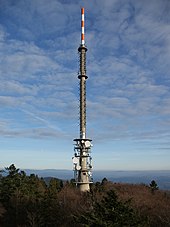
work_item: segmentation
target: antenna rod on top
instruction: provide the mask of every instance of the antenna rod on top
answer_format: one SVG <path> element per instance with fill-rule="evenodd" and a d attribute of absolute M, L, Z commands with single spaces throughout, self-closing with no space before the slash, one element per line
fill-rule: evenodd
<path fill-rule="evenodd" d="M 82 8 L 81 11 L 81 45 L 83 45 L 84 47 L 85 43 L 85 35 L 84 22 L 84 8 Z"/>

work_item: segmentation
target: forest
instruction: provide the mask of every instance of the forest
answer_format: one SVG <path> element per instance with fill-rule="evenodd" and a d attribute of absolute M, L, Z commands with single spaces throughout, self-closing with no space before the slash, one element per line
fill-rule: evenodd
<path fill-rule="evenodd" d="M 100 182 L 92 183 L 90 192 L 85 192 L 83 193 L 75 186 L 73 178 L 69 181 L 64 181 L 54 178 L 50 178 L 48 182 L 34 174 L 27 176 L 25 172 L 16 168 L 14 164 L 13 164 L 1 171 L 0 178 L 0 226 L 5 227 L 84 227 L 132 227 L 166 227 L 170 226 L 170 191 L 160 191 L 154 179 L 149 185 L 139 184 L 130 184 L 114 183 L 109 181 L 105 178 Z"/>

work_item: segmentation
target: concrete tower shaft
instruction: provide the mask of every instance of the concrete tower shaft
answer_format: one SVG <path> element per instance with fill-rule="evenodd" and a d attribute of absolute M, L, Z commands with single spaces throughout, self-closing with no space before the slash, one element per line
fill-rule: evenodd
<path fill-rule="evenodd" d="M 80 80 L 80 138 L 85 139 L 86 137 L 86 80 L 88 77 L 86 75 L 86 54 L 87 48 L 83 46 L 80 46 L 78 49 L 78 50 L 80 54 L 80 69 L 78 77 Z"/>

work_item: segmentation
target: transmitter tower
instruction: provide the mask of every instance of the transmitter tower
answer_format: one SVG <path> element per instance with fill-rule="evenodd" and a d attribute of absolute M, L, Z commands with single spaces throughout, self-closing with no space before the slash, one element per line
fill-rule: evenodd
<path fill-rule="evenodd" d="M 84 20 L 84 8 L 82 8 L 81 11 L 81 43 L 78 49 L 80 62 L 79 70 L 78 74 L 78 78 L 80 81 L 79 86 L 80 84 L 80 134 L 79 138 L 75 139 L 74 140 L 75 143 L 74 148 L 74 155 L 73 159 L 74 169 L 74 176 L 76 185 L 79 187 L 80 191 L 89 191 L 90 189 L 90 184 L 93 183 L 92 178 L 92 171 L 91 173 L 92 168 L 91 161 L 92 159 L 90 155 L 91 151 L 92 144 L 91 143 L 92 140 L 86 137 L 86 80 L 88 77 L 86 74 L 86 56 L 87 48 L 85 44 Z"/>

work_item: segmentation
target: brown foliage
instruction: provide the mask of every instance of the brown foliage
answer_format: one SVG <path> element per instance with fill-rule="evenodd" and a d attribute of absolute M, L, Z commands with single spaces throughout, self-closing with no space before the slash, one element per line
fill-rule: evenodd
<path fill-rule="evenodd" d="M 6 211 L 2 204 L 0 202 L 0 226 L 2 226 L 2 219 Z"/>
<path fill-rule="evenodd" d="M 60 206 L 60 210 L 63 214 L 63 227 L 66 226 L 79 226 L 81 225 L 76 225 L 75 220 L 74 222 L 75 217 L 80 215 L 82 214 L 90 208 L 91 204 L 91 198 L 89 193 L 81 193 L 78 188 L 72 187 L 72 185 L 65 185 L 62 190 L 58 193 L 58 199 Z"/>
<path fill-rule="evenodd" d="M 145 226 L 158 227 L 166 227 L 170 226 L 170 192 L 158 190 L 153 191 L 150 187 L 145 185 L 114 183 L 110 182 L 105 178 L 101 183 L 97 182 L 91 186 L 91 192 L 82 193 L 70 182 L 65 183 L 64 188 L 60 181 L 53 179 L 48 186 L 47 186 L 43 180 L 34 175 L 27 176 L 23 173 L 18 172 L 14 165 L 9 168 L 10 171 L 8 176 L 1 178 L 0 183 L 0 226 L 21 226 L 64 227 L 70 226 L 75 227 L 84 226 L 75 221 L 84 214 L 93 212 L 96 204 L 102 204 L 101 202 L 106 195 L 108 191 L 114 190 L 118 196 L 118 201 L 123 202 L 131 199 L 130 207 L 145 221 L 147 216 L 148 224 Z"/>
<path fill-rule="evenodd" d="M 0 202 L 0 219 L 6 211 L 2 204 Z"/>
<path fill-rule="evenodd" d="M 131 199 L 132 205 L 139 213 L 140 215 L 144 217 L 148 217 L 148 219 L 150 226 L 157 227 L 166 227 L 170 226 L 170 194 L 164 191 L 158 190 L 154 192 L 154 195 L 148 186 L 141 184 L 133 184 L 113 183 L 109 182 L 104 185 L 104 191 L 109 191 L 107 190 L 115 189 L 121 199 L 125 201 L 129 199 Z"/>

